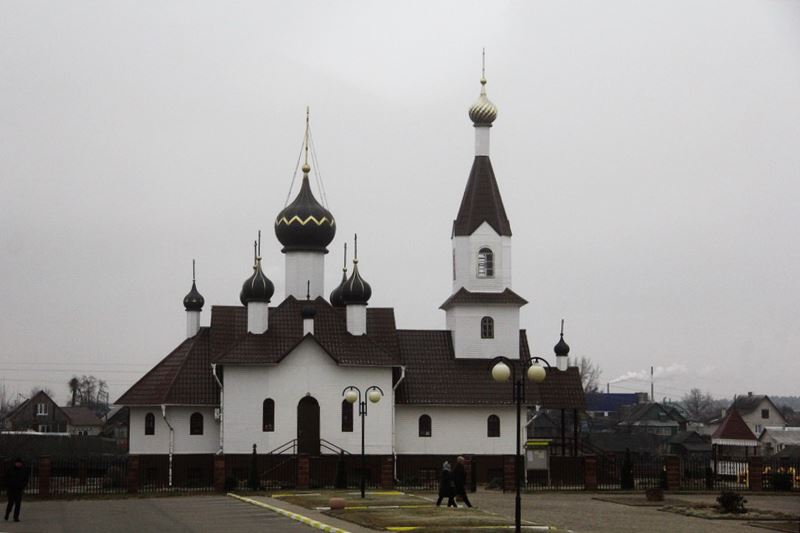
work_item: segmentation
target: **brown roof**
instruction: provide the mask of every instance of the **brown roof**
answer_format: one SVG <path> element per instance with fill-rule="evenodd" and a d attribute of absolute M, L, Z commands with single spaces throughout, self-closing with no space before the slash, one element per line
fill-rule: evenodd
<path fill-rule="evenodd" d="M 393 310 L 384 308 L 370 308 L 367 312 L 367 335 L 355 336 L 347 333 L 345 309 L 333 307 L 321 297 L 309 303 L 289 297 L 279 306 L 270 312 L 268 330 L 262 335 L 243 334 L 235 343 L 216 358 L 216 362 L 223 364 L 277 364 L 303 340 L 301 313 L 302 307 L 313 306 L 316 311 L 314 322 L 314 339 L 340 366 L 399 366 L 399 360 Z"/>
<path fill-rule="evenodd" d="M 322 297 L 310 303 L 316 308 L 314 340 L 341 366 L 363 366 L 406 367 L 406 377 L 398 388 L 397 403 L 415 404 L 492 405 L 512 403 L 510 385 L 492 381 L 486 359 L 455 359 L 450 331 L 396 330 L 393 309 L 371 308 L 367 312 L 368 336 L 354 336 L 347 333 L 345 309 L 331 307 Z M 246 330 L 246 308 L 239 306 L 213 306 L 210 327 L 203 327 L 196 336 L 184 341 L 127 391 L 116 403 L 122 405 L 219 405 L 219 393 L 211 372 L 211 363 L 227 364 L 276 364 L 303 340 L 300 310 L 309 303 L 289 297 L 277 307 L 270 309 L 269 328 L 263 335 L 248 334 Z M 547 378 L 542 385 L 528 384 L 528 403 L 541 405 L 547 408 L 584 408 L 585 402 L 577 367 L 563 371 L 548 369 Z M 525 332 L 520 330 L 520 354 L 526 358 L 530 355 Z"/>
<path fill-rule="evenodd" d="M 757 438 L 744 421 L 738 411 L 731 409 L 720 425 L 712 435 L 712 439 L 724 439 L 747 440 L 757 441 Z"/>
<path fill-rule="evenodd" d="M 489 156 L 475 156 L 473 164 L 458 213 L 453 225 L 453 236 L 469 236 L 485 221 L 501 236 L 511 236 L 511 230 L 490 160 Z"/>
<path fill-rule="evenodd" d="M 269 328 L 264 335 L 247 334 L 247 310 L 241 306 L 213 306 L 210 327 L 202 327 L 196 336 L 184 341 L 128 390 L 115 403 L 122 405 L 157 405 L 162 404 L 195 405 L 219 405 L 219 391 L 211 373 L 211 363 L 230 364 L 276 364 L 303 340 L 300 310 L 309 303 L 289 297 L 277 307 L 270 309 Z M 368 336 L 353 336 L 346 332 L 345 310 L 331 307 L 322 297 L 310 303 L 316 310 L 314 339 L 341 366 L 399 366 L 399 356 L 393 310 L 382 308 L 368 308 L 367 319 Z"/>
<path fill-rule="evenodd" d="M 60 407 L 69 420 L 69 423 L 74 426 L 102 426 L 103 424 L 102 420 L 90 409 L 86 407 L 72 407 L 68 406 L 66 407 Z"/>
<path fill-rule="evenodd" d="M 191 405 L 215 405 L 219 403 L 217 387 L 211 374 L 210 359 L 210 329 L 203 327 L 197 335 L 184 341 L 138 381 L 114 403 L 122 405 L 151 405 L 168 404 Z"/>
<path fill-rule="evenodd" d="M 462 305 L 467 304 L 481 305 L 492 304 L 508 304 L 520 306 L 520 307 L 525 305 L 529 302 L 508 288 L 501 292 L 471 292 L 462 287 L 447 299 L 440 307 L 440 309 L 447 309 L 453 305 L 460 304 Z"/>
<path fill-rule="evenodd" d="M 489 367 L 490 361 L 479 359 L 455 358 L 450 331 L 432 330 L 398 330 L 401 358 L 407 374 L 397 389 L 397 404 L 481 405 L 493 405 L 512 404 L 512 390 L 510 383 L 498 383 L 492 380 Z M 573 367 L 563 372 L 553 368 L 548 369 L 545 381 L 541 384 L 526 382 L 526 403 L 540 405 L 546 408 L 585 408 L 585 401 L 578 368 Z M 523 329 L 520 333 L 520 353 L 523 358 L 530 357 L 526 334 Z"/>

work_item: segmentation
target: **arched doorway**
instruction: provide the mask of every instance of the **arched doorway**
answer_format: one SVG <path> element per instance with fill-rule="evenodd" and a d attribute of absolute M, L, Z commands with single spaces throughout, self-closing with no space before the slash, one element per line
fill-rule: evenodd
<path fill-rule="evenodd" d="M 298 453 L 313 455 L 315 456 L 320 454 L 320 410 L 319 405 L 316 399 L 310 396 L 306 396 L 299 401 L 297 411 L 297 431 Z"/>

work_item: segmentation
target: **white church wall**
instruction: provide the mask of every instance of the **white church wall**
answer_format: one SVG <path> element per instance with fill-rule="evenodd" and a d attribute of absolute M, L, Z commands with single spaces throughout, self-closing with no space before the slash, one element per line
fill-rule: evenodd
<path fill-rule="evenodd" d="M 419 406 L 397 405 L 395 412 L 396 436 L 396 454 L 403 454 L 512 454 L 516 451 L 513 436 L 516 430 L 516 412 L 514 407 L 505 406 L 496 408 L 467 406 Z M 500 418 L 500 437 L 487 437 L 487 420 L 492 413 Z M 419 437 L 419 419 L 424 413 L 431 417 L 431 437 Z"/>
<path fill-rule="evenodd" d="M 366 424 L 366 454 L 391 454 L 391 426 L 393 402 L 392 391 L 392 372 L 390 368 L 339 367 L 313 340 L 307 339 L 276 366 L 226 366 L 224 372 L 225 400 L 225 453 L 251 453 L 254 442 L 261 452 L 269 451 L 297 437 L 297 407 L 300 400 L 307 395 L 314 397 L 320 405 L 320 437 L 353 453 L 360 453 L 360 421 L 357 404 L 353 409 L 353 432 L 341 432 L 341 413 L 342 391 L 347 386 L 354 385 L 363 390 L 372 384 L 381 387 L 385 395 L 378 404 L 369 403 Z M 272 398 L 275 402 L 275 431 L 262 432 L 262 405 L 265 398 Z"/>
<path fill-rule="evenodd" d="M 519 308 L 514 306 L 500 305 L 458 305 L 446 310 L 446 328 L 452 332 L 455 356 L 459 358 L 491 358 L 501 355 L 508 357 L 517 357 L 519 353 Z M 481 319 L 485 316 L 490 316 L 494 321 L 494 339 L 481 339 Z"/>
<path fill-rule="evenodd" d="M 498 235 L 488 223 L 484 222 L 469 236 L 461 236 L 453 237 L 452 244 L 454 252 L 455 276 L 453 283 L 453 293 L 462 287 L 472 292 L 500 292 L 511 287 L 512 282 L 511 269 L 511 237 Z M 494 265 L 494 276 L 490 278 L 477 278 L 478 258 L 478 251 L 484 247 L 488 247 L 493 251 Z"/>
<path fill-rule="evenodd" d="M 219 423 L 214 420 L 214 411 L 213 407 L 167 406 L 166 411 L 167 420 L 174 430 L 174 454 L 216 453 L 219 448 Z M 160 405 L 151 407 L 131 407 L 129 427 L 129 454 L 169 454 L 169 428 L 162 417 Z M 190 435 L 190 417 L 193 412 L 200 412 L 203 416 L 203 435 Z M 155 417 L 155 431 L 153 435 L 145 435 L 145 418 L 148 413 L 153 413 Z"/>

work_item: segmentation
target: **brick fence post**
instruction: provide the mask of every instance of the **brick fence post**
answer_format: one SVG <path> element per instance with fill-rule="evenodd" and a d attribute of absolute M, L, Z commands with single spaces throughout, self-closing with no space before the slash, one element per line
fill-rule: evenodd
<path fill-rule="evenodd" d="M 394 485 L 394 460 L 393 456 L 386 456 L 381 458 L 380 469 L 380 485 L 382 489 L 392 489 Z"/>
<path fill-rule="evenodd" d="M 751 491 L 763 491 L 763 458 L 760 456 L 754 456 L 749 458 L 748 463 L 748 475 L 749 487 Z"/>
<path fill-rule="evenodd" d="M 598 487 L 597 464 L 597 458 L 593 455 L 584 456 L 584 478 L 585 490 L 590 491 L 596 491 Z"/>
<path fill-rule="evenodd" d="M 516 455 L 507 455 L 503 457 L 504 462 L 503 473 L 503 490 L 513 492 L 516 490 Z"/>
<path fill-rule="evenodd" d="M 297 489 L 304 490 L 309 488 L 310 484 L 310 459 L 308 454 L 299 454 L 297 457 Z"/>
<path fill-rule="evenodd" d="M 225 484 L 226 470 L 225 457 L 222 453 L 214 456 L 213 461 L 213 489 L 217 492 L 223 492 L 225 489 Z"/>
<path fill-rule="evenodd" d="M 127 467 L 127 491 L 131 494 L 137 494 L 139 491 L 139 472 L 140 468 L 138 455 L 129 455 Z"/>
<path fill-rule="evenodd" d="M 666 490 L 679 490 L 681 483 L 681 460 L 679 456 L 670 455 L 665 457 L 666 479 Z"/>
<path fill-rule="evenodd" d="M 51 457 L 49 456 L 41 456 L 38 460 L 38 470 L 39 482 L 38 493 L 40 497 L 50 497 L 50 479 L 52 466 Z"/>

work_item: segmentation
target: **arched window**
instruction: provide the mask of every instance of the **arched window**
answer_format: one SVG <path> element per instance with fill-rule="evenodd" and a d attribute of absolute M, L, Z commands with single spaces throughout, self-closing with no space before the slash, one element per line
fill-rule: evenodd
<path fill-rule="evenodd" d="M 145 417 L 145 435 L 155 435 L 155 417 L 153 413 L 147 413 Z"/>
<path fill-rule="evenodd" d="M 431 437 L 432 433 L 432 428 L 431 417 L 428 415 L 421 415 L 418 422 L 419 432 L 419 437 Z"/>
<path fill-rule="evenodd" d="M 342 401 L 341 408 L 341 432 L 353 432 L 353 422 L 354 404 L 350 403 L 346 399 Z"/>
<path fill-rule="evenodd" d="M 494 277 L 494 268 L 493 253 L 491 249 L 484 247 L 479 250 L 478 254 L 477 273 L 477 277 L 482 278 L 489 278 Z"/>
<path fill-rule="evenodd" d="M 500 418 L 496 415 L 490 415 L 487 420 L 487 437 L 500 437 Z"/>
<path fill-rule="evenodd" d="M 275 427 L 274 420 L 274 401 L 270 398 L 268 398 L 263 401 L 262 412 L 262 432 L 273 432 Z"/>
<path fill-rule="evenodd" d="M 193 412 L 190 418 L 190 435 L 203 435 L 203 415 L 198 412 Z"/>
<path fill-rule="evenodd" d="M 494 339 L 494 323 L 493 318 L 486 316 L 481 319 L 481 339 Z"/>

